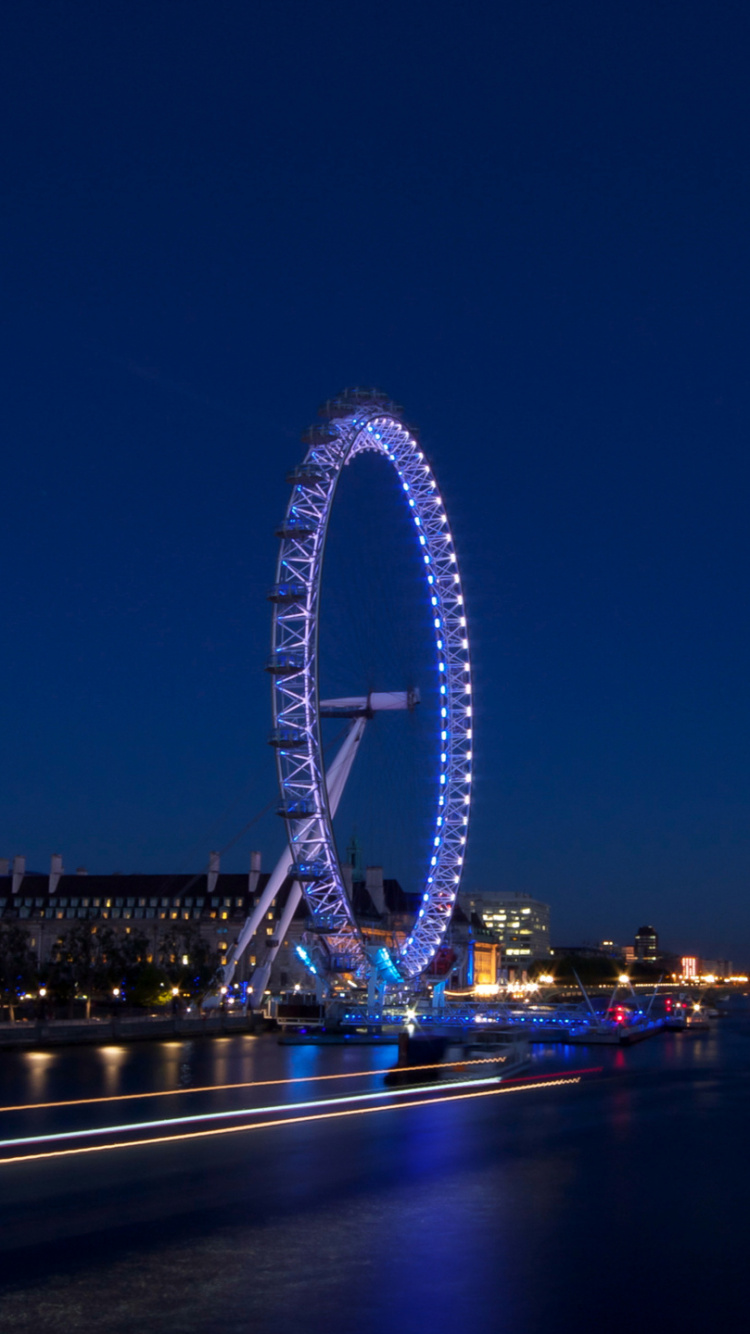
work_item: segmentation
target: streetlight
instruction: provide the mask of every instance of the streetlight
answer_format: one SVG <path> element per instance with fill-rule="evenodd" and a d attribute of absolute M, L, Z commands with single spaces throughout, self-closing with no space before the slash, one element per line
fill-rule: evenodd
<path fill-rule="evenodd" d="M 623 985 L 629 983 L 629 975 L 626 973 L 621 973 L 618 978 L 619 983 Z"/>

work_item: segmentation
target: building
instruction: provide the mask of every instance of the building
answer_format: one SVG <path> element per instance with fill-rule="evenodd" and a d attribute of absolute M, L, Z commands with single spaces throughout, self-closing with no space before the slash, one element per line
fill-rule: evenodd
<path fill-rule="evenodd" d="M 496 987 L 499 978 L 501 957 L 501 948 L 493 931 L 483 925 L 482 920 L 474 915 L 471 922 L 471 929 L 467 952 L 466 984 L 479 989 Z"/>
<path fill-rule="evenodd" d="M 221 961 L 225 958 L 268 881 L 269 875 L 260 871 L 260 854 L 252 853 L 250 873 L 221 873 L 219 855 L 212 853 L 208 871 L 195 874 L 88 874 L 84 867 L 71 874 L 65 873 L 60 855 L 53 855 L 49 874 L 27 871 L 24 858 L 0 859 L 0 924 L 12 922 L 25 930 L 40 967 L 49 962 L 58 942 L 76 923 L 105 924 L 119 935 L 139 935 L 147 940 L 147 957 L 157 962 L 167 944 L 179 949 L 197 935 Z M 275 934 L 292 883 L 286 879 L 241 961 L 235 978 L 245 981 L 256 964 L 262 964 L 268 949 L 276 949 L 272 981 L 277 988 L 309 987 L 309 974 L 295 951 L 308 921 L 306 906 L 302 900 L 283 942 Z"/>
<path fill-rule="evenodd" d="M 725 959 L 704 959 L 697 956 L 681 956 L 679 960 L 679 967 L 681 975 L 686 978 L 696 978 L 704 977 L 727 978 L 732 976 L 732 962 Z"/>
<path fill-rule="evenodd" d="M 185 956 L 183 963 L 189 962 L 191 944 L 199 937 L 221 964 L 230 954 L 248 917 L 252 914 L 270 877 L 260 869 L 260 853 L 252 853 L 249 874 L 221 872 L 219 854 L 211 853 L 208 870 L 193 874 L 89 874 L 84 867 L 66 874 L 60 854 L 53 855 L 49 874 L 27 871 L 25 858 L 0 859 L 0 925 L 11 922 L 25 930 L 39 967 L 49 964 L 61 939 L 77 925 L 86 921 L 95 930 L 101 924 L 121 935 L 145 939 L 144 953 L 149 962 Z M 236 982 L 247 981 L 256 966 L 271 965 L 268 987 L 274 992 L 310 988 L 312 975 L 296 951 L 310 925 L 305 900 L 301 900 L 282 940 L 278 929 L 293 882 L 285 879 L 234 972 Z M 356 880 L 357 864 L 345 863 L 343 870 L 357 919 L 368 941 L 396 948 L 412 928 L 419 908 L 420 894 L 407 894 L 395 879 L 384 879 L 381 867 L 367 867 Z"/>
<path fill-rule="evenodd" d="M 476 913 L 486 928 L 492 931 L 502 948 L 503 964 L 510 966 L 516 964 L 524 966 L 536 959 L 549 958 L 550 906 L 526 894 L 479 891 L 462 895 L 461 899 L 464 912 L 471 918 L 472 913 Z"/>
<path fill-rule="evenodd" d="M 651 926 L 641 926 L 636 933 L 634 943 L 635 959 L 640 962 L 656 962 L 659 956 L 658 937 L 656 930 Z"/>

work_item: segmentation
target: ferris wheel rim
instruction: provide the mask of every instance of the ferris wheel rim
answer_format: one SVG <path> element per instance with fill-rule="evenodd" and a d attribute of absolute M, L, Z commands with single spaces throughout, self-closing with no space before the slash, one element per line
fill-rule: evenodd
<path fill-rule="evenodd" d="M 471 668 L 465 605 L 452 532 L 433 470 L 400 409 L 377 390 L 346 391 L 320 409 L 324 422 L 305 433 L 308 447 L 303 461 L 288 476 L 293 489 L 282 525 L 275 583 L 269 595 L 274 604 L 271 659 L 274 737 L 287 737 L 287 745 L 274 741 L 282 811 L 286 818 L 291 859 L 290 872 L 299 882 L 332 971 L 378 972 L 385 982 L 397 983 L 420 975 L 435 957 L 451 919 L 461 881 L 471 805 L 473 730 Z M 322 755 L 318 677 L 318 643 L 321 589 L 329 518 L 343 467 L 368 449 L 383 455 L 395 467 L 414 526 L 431 607 L 439 705 L 439 756 L 432 844 L 417 915 L 410 933 L 397 951 L 368 945 L 356 921 L 337 854 Z"/>

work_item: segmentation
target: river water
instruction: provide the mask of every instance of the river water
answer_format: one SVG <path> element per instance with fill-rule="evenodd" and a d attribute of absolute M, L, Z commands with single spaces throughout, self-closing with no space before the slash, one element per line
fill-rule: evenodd
<path fill-rule="evenodd" d="M 161 1143 L 78 1156 L 0 1164 L 0 1331 L 203 1334 L 227 1329 L 275 1334 L 460 1334 L 476 1325 L 496 1333 L 663 1331 L 727 1321 L 744 1323 L 750 1175 L 746 1153 L 750 1120 L 750 1013 L 739 1007 L 705 1034 L 666 1034 L 628 1049 L 545 1046 L 533 1049 L 536 1085 L 501 1094 L 262 1128 L 251 1132 Z M 164 1090 L 163 1099 L 1 1113 L 1 1139 L 185 1115 L 187 1105 L 203 1113 L 255 1105 L 271 1106 L 366 1090 L 394 1060 L 393 1048 L 281 1048 L 270 1036 L 0 1054 L 0 1108 Z M 354 1073 L 352 1080 L 225 1090 L 218 1085 Z M 576 1083 L 549 1082 L 583 1069 Z"/>

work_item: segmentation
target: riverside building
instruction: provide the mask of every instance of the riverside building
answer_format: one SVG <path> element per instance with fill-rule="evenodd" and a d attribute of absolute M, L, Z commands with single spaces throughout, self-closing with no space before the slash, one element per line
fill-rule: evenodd
<path fill-rule="evenodd" d="M 24 856 L 0 860 L 0 928 L 12 924 L 24 930 L 39 969 L 51 962 L 58 944 L 74 929 L 87 922 L 93 932 L 105 927 L 117 935 L 141 939 L 144 960 L 157 963 L 168 955 L 172 962 L 190 963 L 190 951 L 199 938 L 221 965 L 231 955 L 232 949 L 267 884 L 270 875 L 262 871 L 260 853 L 252 852 L 249 873 L 221 872 L 219 853 L 211 853 L 208 869 L 196 874 L 89 874 L 83 866 L 67 874 L 60 854 L 52 854 L 49 874 L 28 870 Z M 239 961 L 234 980 L 247 981 L 256 966 L 270 965 L 269 989 L 274 993 L 311 988 L 311 975 L 297 951 L 310 924 L 307 904 L 301 900 L 283 936 L 279 929 L 293 881 L 287 876 Z M 405 893 L 396 879 L 384 879 L 381 867 L 367 867 L 353 883 L 350 866 L 343 867 L 355 913 L 371 939 L 390 946 L 410 930 L 419 906 L 419 895 Z"/>
<path fill-rule="evenodd" d="M 524 966 L 537 959 L 547 959 L 550 955 L 550 906 L 526 894 L 485 891 L 477 891 L 461 896 L 464 909 L 469 917 L 473 912 L 478 915 L 487 929 L 493 932 L 501 945 L 504 964 Z"/>
<path fill-rule="evenodd" d="M 197 874 L 89 874 L 83 867 L 66 874 L 61 856 L 53 854 L 49 874 L 27 870 L 24 856 L 0 860 L 0 925 L 12 923 L 25 931 L 40 968 L 49 962 L 57 944 L 74 926 L 86 921 L 95 931 L 101 923 L 121 936 L 138 936 L 146 941 L 146 958 L 157 962 L 167 940 L 179 951 L 197 937 L 223 962 L 270 877 L 260 869 L 260 854 L 252 853 L 249 874 L 221 872 L 219 854 L 211 853 L 208 871 Z M 302 901 L 283 941 L 278 938 L 278 927 L 292 882 L 285 880 L 238 967 L 236 978 L 243 981 L 271 948 L 275 949 L 273 982 L 280 988 L 309 985 L 309 975 L 295 952 L 306 925 L 307 909 Z"/>

